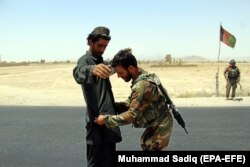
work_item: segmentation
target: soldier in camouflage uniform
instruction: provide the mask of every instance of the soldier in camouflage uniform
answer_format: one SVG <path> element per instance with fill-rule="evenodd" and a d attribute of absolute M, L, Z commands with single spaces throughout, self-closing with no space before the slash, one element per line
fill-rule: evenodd
<path fill-rule="evenodd" d="M 227 82 L 226 89 L 226 100 L 229 100 L 230 89 L 232 88 L 232 92 L 231 97 L 233 100 L 235 97 L 236 90 L 237 86 L 237 83 L 240 82 L 240 71 L 238 67 L 237 68 L 236 63 L 234 59 L 232 59 L 231 61 L 230 59 L 229 65 L 224 71 L 224 76 Z"/>
<path fill-rule="evenodd" d="M 95 122 L 102 126 L 104 124 L 108 127 L 115 127 L 125 125 L 132 123 L 135 128 L 146 128 L 144 132 L 141 137 L 141 144 L 142 150 L 147 151 L 157 151 L 166 149 L 169 143 L 170 138 L 172 131 L 173 123 L 173 119 L 171 114 L 167 106 L 166 107 L 165 99 L 158 88 L 154 80 L 155 74 L 149 74 L 138 67 L 136 59 L 132 54 L 130 49 L 125 49 L 118 52 L 115 56 L 112 62 L 112 67 L 114 67 L 117 73 L 118 77 L 121 77 L 124 81 L 129 82 L 132 78 L 132 83 L 131 87 L 132 91 L 131 94 L 126 102 L 116 103 L 116 108 L 122 112 L 118 115 L 100 115 L 96 118 Z"/>

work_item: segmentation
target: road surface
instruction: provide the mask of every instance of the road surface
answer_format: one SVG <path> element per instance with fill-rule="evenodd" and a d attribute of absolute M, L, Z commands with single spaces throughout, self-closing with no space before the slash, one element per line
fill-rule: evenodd
<path fill-rule="evenodd" d="M 80 167 L 86 165 L 85 148 L 84 107 L 26 107 L 0 106 L 0 167 L 70 167 L 68 166 Z M 223 150 L 250 150 L 250 135 L 249 131 L 250 123 L 250 107 L 240 107 L 198 108 L 184 107 L 179 109 L 186 123 L 186 127 L 190 134 L 186 134 L 182 128 L 174 120 L 174 125 L 173 134 L 170 141 L 169 150 Z M 140 150 L 139 141 L 143 129 L 136 129 L 131 127 L 131 125 L 121 127 L 123 137 L 123 141 L 117 145 L 117 150 Z"/>

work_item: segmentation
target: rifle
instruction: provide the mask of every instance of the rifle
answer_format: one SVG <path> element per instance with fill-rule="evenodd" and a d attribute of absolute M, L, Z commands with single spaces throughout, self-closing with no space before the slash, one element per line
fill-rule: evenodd
<path fill-rule="evenodd" d="M 172 103 L 170 106 L 170 107 L 172 111 L 172 113 L 174 116 L 174 117 L 181 126 L 185 131 L 188 135 L 188 132 L 185 127 L 185 123 L 181 115 Z"/>
<path fill-rule="evenodd" d="M 154 81 L 162 93 L 165 98 L 167 106 L 168 104 L 169 106 L 169 107 L 171 110 L 174 117 L 181 126 L 185 131 L 188 135 L 188 132 L 185 127 L 185 123 L 181 115 L 177 109 L 168 95 L 166 90 L 163 87 L 159 79 L 155 74 L 154 77 Z"/>

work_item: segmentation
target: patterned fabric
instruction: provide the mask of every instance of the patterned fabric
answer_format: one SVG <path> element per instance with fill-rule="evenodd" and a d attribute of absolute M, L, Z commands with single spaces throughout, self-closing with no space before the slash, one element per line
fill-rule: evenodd
<path fill-rule="evenodd" d="M 240 71 L 238 67 L 236 66 L 232 67 L 228 66 L 224 71 L 224 75 L 227 81 L 226 88 L 226 97 L 229 98 L 230 94 L 230 90 L 232 89 L 231 99 L 232 98 L 234 98 L 236 94 L 237 83 L 240 81 Z"/>
<path fill-rule="evenodd" d="M 228 66 L 224 71 L 224 75 L 226 79 L 230 79 L 239 80 L 240 78 L 240 71 L 238 67 L 236 66 L 232 67 Z"/>
<path fill-rule="evenodd" d="M 162 150 L 167 147 L 171 134 L 172 130 L 173 122 L 172 116 L 166 104 L 163 96 L 157 86 L 154 82 L 154 78 L 155 74 L 148 74 L 143 71 L 138 77 L 137 79 L 133 81 L 131 87 L 132 91 L 130 96 L 125 104 L 129 107 L 128 110 L 118 115 L 106 115 L 104 120 L 107 127 L 115 127 L 125 125 L 132 123 L 134 127 L 139 128 L 146 128 L 144 132 L 141 137 L 141 146 L 143 150 Z"/>

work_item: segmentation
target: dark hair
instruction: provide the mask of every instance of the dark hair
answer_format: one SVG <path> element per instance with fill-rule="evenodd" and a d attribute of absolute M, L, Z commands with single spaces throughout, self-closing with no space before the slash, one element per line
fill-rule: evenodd
<path fill-rule="evenodd" d="M 137 61 L 135 57 L 132 53 L 132 50 L 129 48 L 125 48 L 127 49 L 120 50 L 114 57 L 111 64 L 112 67 L 119 66 L 117 65 L 124 67 L 124 68 L 128 68 L 131 65 L 135 67 L 137 67 Z"/>

